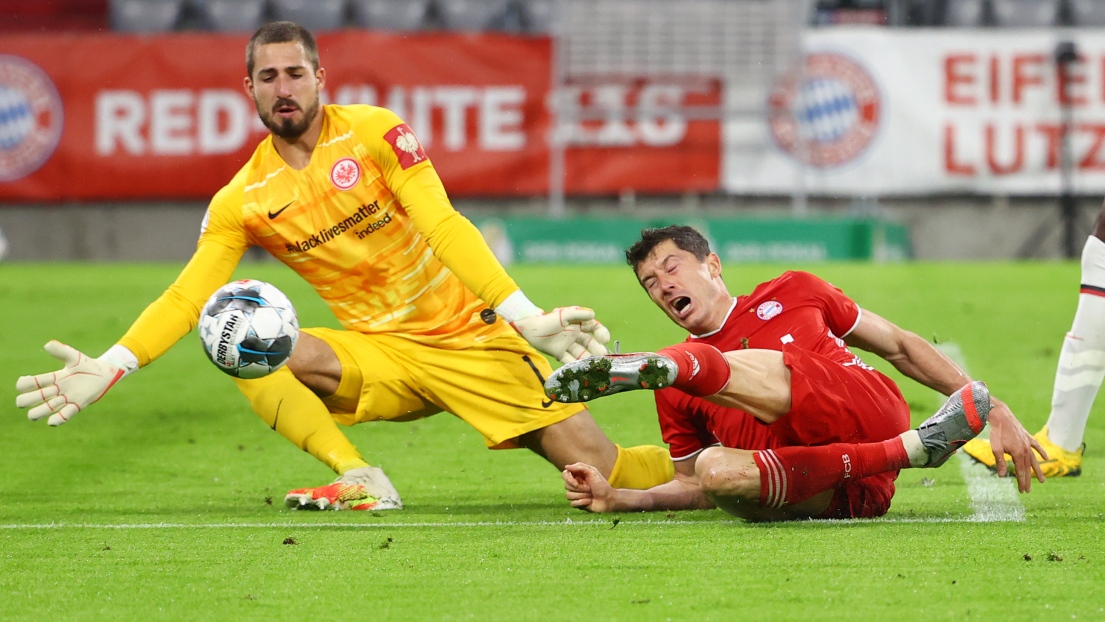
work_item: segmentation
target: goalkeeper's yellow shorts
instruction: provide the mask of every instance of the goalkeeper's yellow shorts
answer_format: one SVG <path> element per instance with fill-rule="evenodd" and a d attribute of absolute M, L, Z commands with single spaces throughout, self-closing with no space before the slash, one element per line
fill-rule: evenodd
<path fill-rule="evenodd" d="M 552 371 L 548 361 L 519 336 L 510 334 L 459 350 L 442 349 L 393 335 L 368 335 L 356 332 L 323 328 L 307 328 L 302 330 L 328 343 L 342 363 L 342 377 L 337 393 L 322 399 L 338 423 L 348 425 L 377 420 L 410 421 L 445 411 L 456 415 L 482 434 L 488 447 L 496 449 L 518 448 L 516 437 L 563 420 L 584 410 L 583 405 L 554 402 L 544 394 L 543 382 Z"/>

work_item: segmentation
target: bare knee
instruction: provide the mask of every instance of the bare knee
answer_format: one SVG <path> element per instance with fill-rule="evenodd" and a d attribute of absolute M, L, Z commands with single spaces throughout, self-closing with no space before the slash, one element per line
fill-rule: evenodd
<path fill-rule="evenodd" d="M 703 493 L 718 505 L 717 499 L 727 497 L 758 500 L 760 479 L 758 469 L 749 452 L 718 447 L 706 448 L 698 457 L 695 466 L 696 477 Z"/>

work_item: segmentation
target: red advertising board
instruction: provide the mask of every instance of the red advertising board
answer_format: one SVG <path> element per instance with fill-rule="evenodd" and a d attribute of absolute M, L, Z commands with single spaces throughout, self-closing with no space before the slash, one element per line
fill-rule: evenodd
<path fill-rule="evenodd" d="M 206 199 L 231 178 L 266 133 L 243 87 L 245 36 L 207 33 L 179 33 L 154 36 L 101 34 L 13 35 L 0 39 L 0 201 L 29 200 Z M 319 36 L 320 56 L 328 78 L 322 100 L 333 103 L 371 103 L 393 109 L 414 129 L 453 196 L 502 196 L 544 194 L 548 187 L 551 84 L 551 41 L 546 38 L 435 33 L 404 35 L 350 30 Z M 685 121 L 675 109 L 682 105 L 720 102 L 717 82 L 693 85 L 620 80 L 571 87 L 565 95 L 579 106 L 600 109 L 602 117 L 575 123 L 567 160 L 567 191 L 600 195 L 632 188 L 642 191 L 673 192 L 717 189 L 720 151 L 718 122 Z"/>

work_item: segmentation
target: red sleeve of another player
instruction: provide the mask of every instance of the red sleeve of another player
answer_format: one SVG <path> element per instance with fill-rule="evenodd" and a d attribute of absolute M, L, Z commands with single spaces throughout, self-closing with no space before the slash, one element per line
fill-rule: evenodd
<path fill-rule="evenodd" d="M 840 289 L 812 274 L 804 272 L 792 272 L 795 282 L 809 297 L 815 300 L 823 312 L 826 319 L 826 323 L 835 335 L 842 338 L 854 330 L 860 317 L 860 310 L 857 304 L 844 294 Z"/>
<path fill-rule="evenodd" d="M 656 392 L 655 397 L 659 422 L 663 439 L 668 444 L 672 459 L 677 461 L 688 457 L 708 447 L 719 443 L 707 429 L 704 417 L 691 405 L 692 397 L 680 391 L 670 388 Z"/>

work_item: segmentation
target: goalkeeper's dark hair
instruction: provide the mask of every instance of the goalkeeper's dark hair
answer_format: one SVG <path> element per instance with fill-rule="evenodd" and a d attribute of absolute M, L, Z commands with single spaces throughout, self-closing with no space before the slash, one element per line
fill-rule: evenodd
<path fill-rule="evenodd" d="M 312 66 L 313 71 L 317 71 L 320 65 L 318 47 L 313 35 L 305 28 L 289 21 L 279 21 L 266 24 L 260 28 L 254 33 L 246 47 L 246 61 L 247 73 L 252 79 L 255 62 L 255 50 L 262 45 L 281 43 L 301 43 Z"/>
<path fill-rule="evenodd" d="M 694 228 L 684 225 L 671 225 L 660 228 L 649 228 L 641 230 L 641 239 L 633 244 L 625 253 L 627 262 L 636 272 L 640 263 L 644 261 L 658 245 L 667 240 L 671 240 L 679 249 L 692 253 L 699 261 L 703 261 L 711 252 L 707 239 Z"/>

